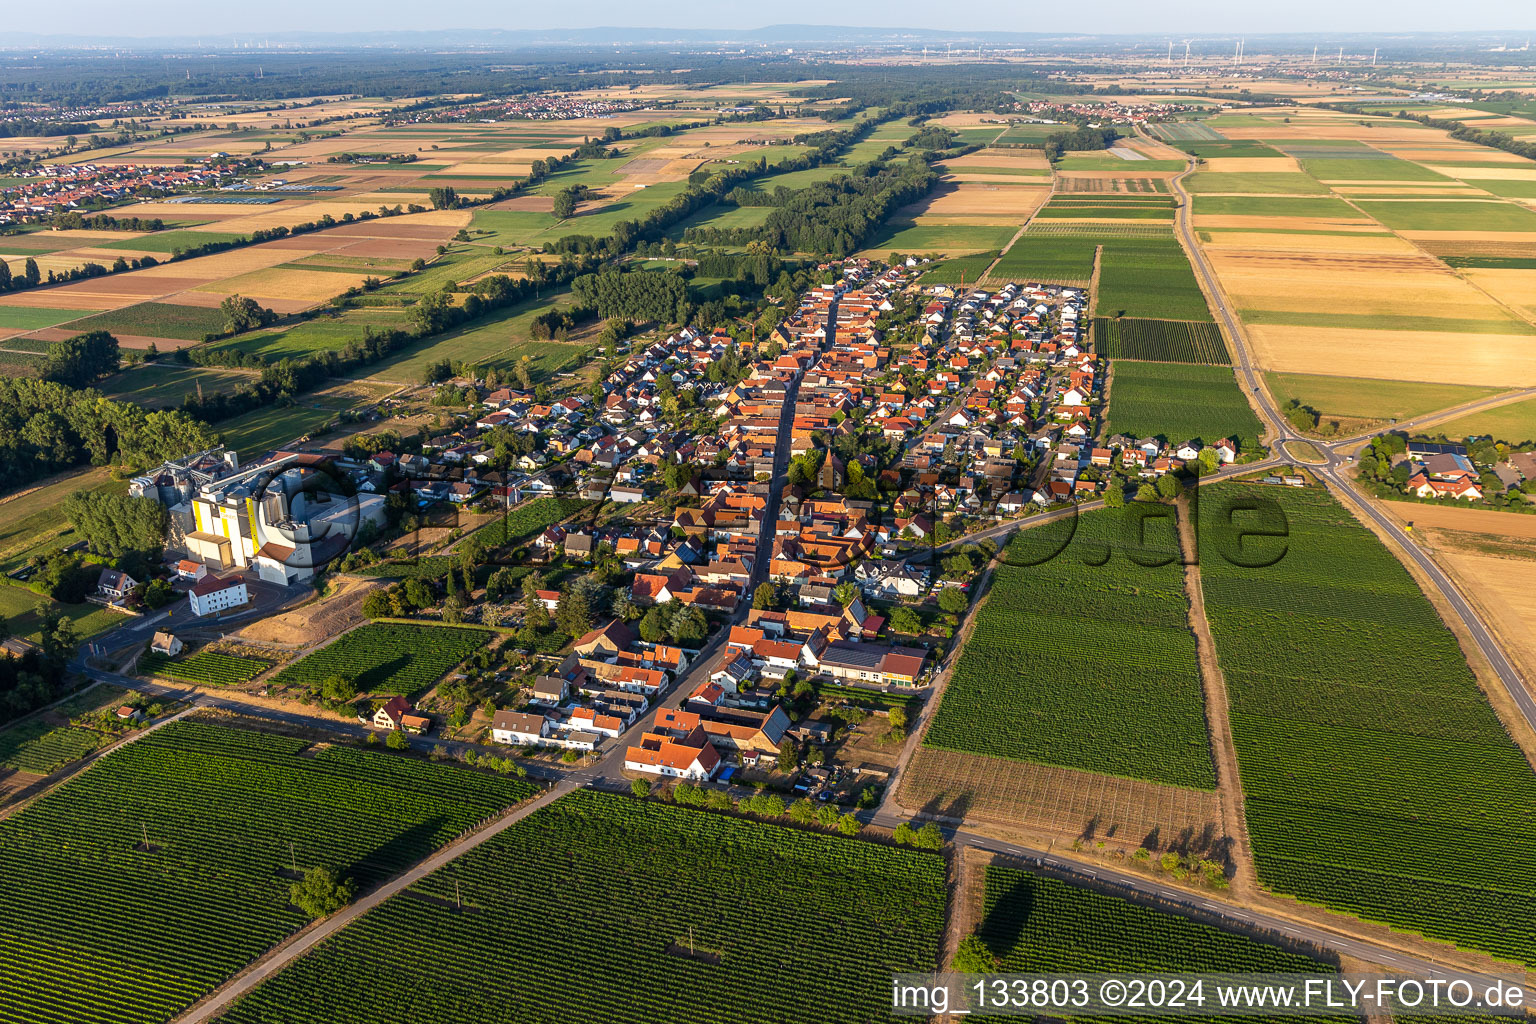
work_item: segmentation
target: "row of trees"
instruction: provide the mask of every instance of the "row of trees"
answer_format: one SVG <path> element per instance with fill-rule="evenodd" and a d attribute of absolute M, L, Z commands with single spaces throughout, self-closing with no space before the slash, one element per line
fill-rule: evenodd
<path fill-rule="evenodd" d="M 126 468 L 145 467 L 182 454 L 211 447 L 217 438 L 207 425 L 182 412 L 163 411 L 147 412 L 138 404 L 112 401 L 95 389 L 80 389 L 54 381 L 0 376 L 0 489 L 19 486 L 39 477 L 88 462 L 99 466 L 118 461 Z"/>
<path fill-rule="evenodd" d="M 841 175 L 796 191 L 780 187 L 771 193 L 737 189 L 728 197 L 739 203 L 774 206 L 762 227 L 734 228 L 699 226 L 687 229 L 685 241 L 718 245 L 743 245 L 758 239 L 779 250 L 830 253 L 842 258 L 855 250 L 899 207 L 918 201 L 932 190 L 940 178 L 922 157 L 913 157 L 908 163 Z"/>
<path fill-rule="evenodd" d="M 51 345 L 39 373 L 43 379 L 79 388 L 85 387 L 101 378 L 117 372 L 121 363 L 119 345 L 117 338 L 105 331 L 92 331 Z"/>

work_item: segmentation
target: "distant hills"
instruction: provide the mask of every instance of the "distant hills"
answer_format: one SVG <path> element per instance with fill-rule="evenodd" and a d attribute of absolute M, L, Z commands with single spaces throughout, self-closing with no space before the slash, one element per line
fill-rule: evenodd
<path fill-rule="evenodd" d="M 702 28 L 591 27 L 556 29 L 464 29 L 333 32 L 283 31 L 125 37 L 120 35 L 46 34 L 7 31 L 0 50 L 59 49 L 167 50 L 207 50 L 384 49 L 407 51 L 459 49 L 487 52 L 515 51 L 533 48 L 583 49 L 613 46 L 712 49 L 735 47 L 754 49 L 951 46 L 990 49 L 1024 47 L 1046 51 L 1125 51 L 1162 49 L 1175 34 L 1181 43 L 1188 33 L 1182 30 L 1161 34 L 1122 34 L 1010 32 L 985 28 L 951 30 L 908 27 L 785 24 L 748 29 Z M 1318 46 L 1425 52 L 1522 46 L 1528 33 L 1523 30 L 1504 32 L 1423 32 L 1246 34 L 1249 52 L 1293 52 Z M 1237 35 L 1215 32 L 1195 40 L 1197 53 L 1229 48 Z"/>

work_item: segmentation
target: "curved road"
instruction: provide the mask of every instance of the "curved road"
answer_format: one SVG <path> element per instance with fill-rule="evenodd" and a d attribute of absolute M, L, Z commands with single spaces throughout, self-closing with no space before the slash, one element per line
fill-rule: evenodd
<path fill-rule="evenodd" d="M 1175 222 L 1185 248 L 1226 330 L 1234 351 L 1234 368 L 1257 410 L 1274 432 L 1274 445 L 1288 461 L 1307 467 L 1338 492 L 1345 495 L 1412 559 L 1451 606 L 1533 730 L 1536 730 L 1536 702 L 1522 677 L 1479 616 L 1445 572 L 1391 518 L 1367 499 L 1358 496 L 1337 471 L 1345 459 L 1337 449 L 1341 446 L 1355 443 L 1359 438 L 1321 445 L 1298 435 L 1280 413 L 1253 366 L 1242 326 L 1227 307 L 1224 295 L 1203 251 L 1199 247 L 1193 234 L 1191 197 L 1183 185 L 1183 178 L 1193 170 L 1192 165 L 1169 181 L 1179 204 Z M 1326 464 L 1317 464 L 1294 458 L 1284 446 L 1290 440 L 1305 441 L 1326 458 Z M 1521 393 L 1497 396 L 1467 405 L 1469 411 L 1510 400 Z M 1434 413 L 1397 425 L 1401 428 L 1436 418 Z"/>

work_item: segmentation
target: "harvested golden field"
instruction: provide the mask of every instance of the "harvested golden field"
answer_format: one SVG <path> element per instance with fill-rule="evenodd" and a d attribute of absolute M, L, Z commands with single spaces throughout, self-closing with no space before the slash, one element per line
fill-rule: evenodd
<path fill-rule="evenodd" d="M 1397 232 L 1406 238 L 1429 243 L 1455 242 L 1496 243 L 1513 243 L 1525 246 L 1527 255 L 1536 245 L 1536 232 L 1511 231 L 1507 232 L 1489 231 L 1472 231 L 1416 230 L 1402 229 Z M 1478 245 L 1478 251 L 1482 251 L 1484 245 Z"/>
<path fill-rule="evenodd" d="M 1301 173 L 1300 163 L 1293 158 L 1282 156 L 1276 157 L 1216 157 L 1207 159 L 1200 169 L 1215 172 L 1245 173 L 1254 172 L 1269 173 L 1274 172 Z"/>
<path fill-rule="evenodd" d="M 1536 318 L 1536 272 L 1528 269 L 1500 269 L 1470 268 L 1460 271 L 1466 278 L 1505 304 L 1522 310 Z"/>
<path fill-rule="evenodd" d="M 943 166 L 951 170 L 979 170 L 989 167 L 1023 168 L 1049 170 L 1050 165 L 1043 152 L 1039 150 L 1007 149 L 985 149 L 946 161 Z"/>
<path fill-rule="evenodd" d="M 1536 541 L 1536 516 L 1485 509 L 1469 508 L 1388 501 L 1385 505 L 1399 518 L 1414 524 L 1415 529 L 1434 528 L 1521 540 Z M 1536 559 L 1536 547 L 1530 553 Z"/>
<path fill-rule="evenodd" d="M 1211 263 L 1225 289 L 1241 308 L 1306 312 L 1335 310 L 1357 314 L 1376 313 L 1395 315 L 1414 309 L 1441 318 L 1508 321 L 1509 317 L 1485 296 L 1436 260 L 1419 254 L 1297 253 L 1213 248 L 1210 252 Z"/>
<path fill-rule="evenodd" d="M 1302 216 L 1277 216 L 1246 214 L 1206 214 L 1194 213 L 1193 225 L 1196 229 L 1213 228 L 1264 229 L 1282 231 L 1306 231 L 1370 233 L 1384 234 L 1386 230 L 1374 221 L 1355 218 L 1306 217 Z"/>
<path fill-rule="evenodd" d="M 1051 189 L 1043 182 L 1038 185 L 1011 184 L 1001 185 L 958 183 L 942 185 L 924 200 L 898 210 L 893 218 L 898 220 L 922 218 L 929 223 L 943 223 L 942 218 L 963 217 L 970 221 L 991 216 L 1022 219 L 1032 213 L 1048 198 Z"/>
<path fill-rule="evenodd" d="M 1379 330 L 1250 324 L 1245 328 L 1254 351 L 1255 363 L 1263 369 L 1286 372 L 1458 384 L 1515 387 L 1536 386 L 1536 339 L 1523 336 L 1475 335 L 1456 332 Z"/>
<path fill-rule="evenodd" d="M 1398 185 L 1373 183 L 1363 184 L 1335 184 L 1331 186 L 1333 192 L 1342 196 L 1369 196 L 1373 198 L 1389 197 L 1416 198 L 1466 197 L 1487 200 L 1491 194 L 1476 186 L 1455 182 L 1448 182 L 1439 184 L 1421 183 L 1414 185 Z"/>
<path fill-rule="evenodd" d="M 1521 165 L 1492 167 L 1472 166 L 1450 166 L 1425 163 L 1429 169 L 1448 176 L 1471 180 L 1536 180 L 1536 167 L 1527 162 L 1522 161 Z"/>
<path fill-rule="evenodd" d="M 1475 164 L 1507 164 L 1520 167 L 1529 166 L 1529 161 L 1515 154 L 1467 143 L 1453 143 L 1448 145 L 1432 147 L 1423 145 L 1388 145 L 1381 147 L 1395 156 L 1428 165 L 1450 161 L 1447 166 L 1431 166 L 1432 170 L 1455 176 L 1465 176 L 1468 170 L 1459 158 L 1465 158 L 1465 162 Z"/>
<path fill-rule="evenodd" d="M 1219 129 L 1224 137 L 1235 140 L 1286 141 L 1303 142 L 1310 140 L 1353 141 L 1366 141 L 1374 145 L 1393 141 L 1418 142 L 1435 135 L 1436 131 L 1410 122 L 1376 121 L 1377 127 L 1366 129 L 1350 120 L 1344 123 L 1302 123 L 1294 119 L 1292 124 L 1272 123 L 1261 126 L 1224 126 Z"/>
<path fill-rule="evenodd" d="M 1267 252 L 1312 252 L 1384 254 L 1413 256 L 1418 252 L 1412 244 L 1393 235 L 1383 234 L 1331 235 L 1296 233 L 1291 234 L 1236 231 L 1211 232 L 1209 241 L 1202 241 L 1202 248 L 1213 253 L 1225 249 Z"/>
<path fill-rule="evenodd" d="M 350 287 L 361 286 L 368 275 L 360 273 L 355 275 L 341 274 L 329 271 L 309 271 L 274 267 L 233 276 L 199 287 L 195 291 L 220 295 L 239 294 L 254 298 L 265 303 L 270 299 L 307 300 L 310 304 L 339 294 Z"/>
<path fill-rule="evenodd" d="M 1098 837 L 1136 847 L 1154 828 L 1175 836 L 1187 828 L 1197 835 L 1209 827 L 1221 829 L 1217 793 L 986 756 L 920 747 L 898 781 L 897 800 L 907 810 L 1060 833 L 1076 837 L 1093 826 Z"/>
<path fill-rule="evenodd" d="M 1468 594 L 1527 678 L 1536 678 L 1536 590 L 1530 583 L 1536 576 L 1536 517 L 1502 512 L 1388 502 L 1388 508 L 1399 518 L 1413 524 L 1414 534 L 1442 566 L 1448 569 L 1464 593 Z"/>

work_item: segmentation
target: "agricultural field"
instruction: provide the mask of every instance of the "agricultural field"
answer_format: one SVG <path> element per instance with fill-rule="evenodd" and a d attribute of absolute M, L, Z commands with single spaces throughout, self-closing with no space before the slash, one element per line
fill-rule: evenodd
<path fill-rule="evenodd" d="M 1110 359 L 1125 359 L 1226 365 L 1230 364 L 1230 356 L 1220 331 L 1213 321 L 1176 321 L 1149 319 L 1095 317 L 1092 324 L 1094 347 L 1097 353 Z"/>
<path fill-rule="evenodd" d="M 969 286 L 974 286 L 998 256 L 996 251 L 945 260 L 933 264 L 922 273 L 921 280 L 923 284 L 946 284 L 959 286 L 962 280 Z"/>
<path fill-rule="evenodd" d="M 60 538 L 73 532 L 73 528 L 58 517 L 55 507 L 72 493 L 82 490 L 127 493 L 127 482 L 111 481 L 108 467 L 90 467 L 55 475 L 26 490 L 9 495 L 0 500 L 0 571 L 8 573 L 19 567 L 36 551 L 61 544 Z"/>
<path fill-rule="evenodd" d="M 1099 261 L 1099 287 L 1095 302 L 1098 314 L 1172 320 L 1209 321 L 1212 317 L 1187 256 L 1176 239 L 1111 239 L 1104 242 Z"/>
<path fill-rule="evenodd" d="M 54 309 L 38 307 L 0 306 L 0 331 L 11 330 L 31 331 L 51 327 L 64 322 L 74 320 L 93 311 L 68 309 Z"/>
<path fill-rule="evenodd" d="M 288 902 L 287 867 L 327 866 L 367 887 L 423 857 L 488 815 L 533 795 L 530 783 L 348 747 L 328 747 L 300 756 L 308 741 L 191 721 L 174 722 L 117 750 L 84 773 L 0 824 L 0 867 L 10 880 L 0 895 L 0 935 L 8 952 L 0 962 L 0 1021 L 17 1024 L 54 1020 L 84 1024 L 170 1020 L 276 942 L 298 930 L 308 919 Z M 101 998 L 103 985 L 111 985 L 112 999 Z M 78 912 L 87 901 L 95 912 Z"/>
<path fill-rule="evenodd" d="M 1174 443 L 1197 438 L 1209 444 L 1228 437 L 1237 439 L 1244 450 L 1256 449 L 1263 429 L 1230 369 L 1224 366 L 1204 366 L 1181 363 L 1121 361 L 1112 364 L 1107 431 L 1138 437 L 1161 436 Z"/>
<path fill-rule="evenodd" d="M 315 686 L 331 675 L 351 677 L 359 693 L 412 695 L 432 685 L 452 668 L 487 643 L 496 634 L 489 630 L 409 623 L 369 623 L 345 633 L 334 642 L 283 668 L 272 680 L 278 685 Z"/>
<path fill-rule="evenodd" d="M 887 222 L 869 238 L 864 251 L 883 257 L 892 252 L 907 254 L 937 254 L 953 255 L 1000 250 L 1018 230 L 1014 224 L 924 224 L 918 221 L 892 219 Z"/>
<path fill-rule="evenodd" d="M 650 1024 L 659 1018 L 724 1024 L 744 1020 L 868 1022 L 888 1020 L 890 974 L 936 969 L 945 917 L 945 861 L 935 854 L 580 789 L 533 813 L 444 870 L 395 897 L 258 988 L 220 1018 L 230 1024 L 383 1024 L 399 1020 L 404 1006 L 416 1024 L 510 1024 L 532 1020 L 599 1020 L 622 1024 Z M 516 978 L 538 978 L 538 985 L 508 985 Z M 454 911 L 460 897 L 469 912 Z"/>
<path fill-rule="evenodd" d="M 43 721 L 31 721 L 0 732 L 0 768 L 42 775 L 46 775 L 95 751 L 105 741 L 101 735 L 89 729 L 72 726 L 55 726 Z"/>
<path fill-rule="evenodd" d="M 98 386 L 107 396 L 116 400 L 133 402 L 150 409 L 180 407 L 185 395 L 198 393 L 199 388 L 206 395 L 233 392 L 243 385 L 254 382 L 257 378 L 253 374 L 221 369 L 196 367 L 167 362 L 141 364 L 103 381 Z"/>
<path fill-rule="evenodd" d="M 1202 523 L 1213 537 L 1229 513 L 1227 499 L 1261 498 L 1277 503 L 1289 525 L 1285 540 L 1248 540 L 1254 562 L 1280 558 L 1266 569 L 1239 567 L 1222 558 L 1205 558 L 1202 569 L 1207 613 L 1230 695 L 1232 725 L 1259 880 L 1275 892 L 1536 966 L 1536 843 L 1536 776 L 1479 689 L 1456 639 L 1391 552 L 1324 491 L 1225 485 L 1201 499 Z"/>
<path fill-rule="evenodd" d="M 986 867 L 978 935 L 999 960 L 1001 971 L 1009 973 L 1072 973 L 1104 971 L 1142 973 L 1293 973 L 1315 975 L 1337 972 L 1337 964 L 1101 892 L 1018 869 L 994 865 Z M 1127 1016 L 1127 1020 L 1146 1022 L 1162 1018 Z M 1200 1022 L 1235 1018 L 1190 1017 Z M 1355 1017 L 1334 1018 L 1353 1023 Z"/>
<path fill-rule="evenodd" d="M 1194 639 L 1190 631 L 1181 560 L 1171 515 L 1144 521 L 1145 541 L 1134 543 L 1143 508 L 1103 510 L 1020 532 L 1010 543 L 924 741 L 930 747 L 1004 757 L 1201 789 L 1215 788 Z M 1094 553 L 1107 550 L 1110 558 L 1104 563 Z"/>
<path fill-rule="evenodd" d="M 1187 190 L 1193 195 L 1218 193 L 1235 194 L 1272 194 L 1323 195 L 1327 193 L 1327 187 L 1308 175 L 1297 172 L 1271 171 L 1246 171 L 1240 172 L 1211 170 L 1192 173 L 1183 182 Z"/>
<path fill-rule="evenodd" d="M 170 658 L 157 654 L 147 654 L 140 658 L 138 667 L 141 674 L 179 680 L 205 686 L 231 686 L 249 681 L 271 666 L 271 662 L 203 650 L 184 657 Z"/>
<path fill-rule="evenodd" d="M 504 515 L 476 531 L 476 536 L 493 548 L 521 542 L 551 526 L 570 518 L 590 507 L 592 503 L 583 499 L 542 496 L 529 500 L 511 509 Z"/>
<path fill-rule="evenodd" d="M 1037 221 L 1005 251 L 990 275 L 990 280 L 1054 283 L 1083 286 L 1092 278 L 1095 255 L 1099 236 L 1093 234 L 1059 235 L 1035 230 Z"/>
<path fill-rule="evenodd" d="M 217 423 L 215 427 L 225 443 L 244 457 L 273 449 L 318 432 L 337 417 L 333 410 L 314 408 L 307 404 L 295 404 L 287 406 L 271 406 L 257 409 Z"/>
<path fill-rule="evenodd" d="M 1474 413 L 1433 427 L 1434 433 L 1443 433 L 1450 437 L 1464 438 L 1478 436 L 1491 436 L 1496 439 L 1516 444 L 1525 444 L 1536 440 L 1536 400 L 1529 399 Z"/>
<path fill-rule="evenodd" d="M 1270 392 L 1282 406 L 1295 401 L 1318 412 L 1320 416 L 1379 422 L 1410 419 L 1499 393 L 1498 388 L 1283 373 L 1269 373 L 1264 376 Z"/>
<path fill-rule="evenodd" d="M 224 316 L 219 309 L 159 302 L 146 302 L 101 313 L 70 322 L 64 329 L 74 333 L 102 330 L 115 334 L 134 335 L 201 342 L 207 335 L 221 333 L 225 328 Z"/>
<path fill-rule="evenodd" d="M 62 618 L 70 620 L 81 640 L 86 640 L 129 621 L 121 614 L 91 603 L 65 604 L 37 594 L 21 585 L 5 581 L 0 583 L 0 619 L 4 619 L 10 635 L 36 642 L 40 640 L 42 621 L 37 612 L 38 607 L 47 606 L 57 611 Z"/>
<path fill-rule="evenodd" d="M 124 250 L 162 254 L 172 254 L 216 242 L 237 242 L 247 236 L 227 232 L 192 230 L 171 230 L 139 235 L 119 240 L 99 243 L 98 248 Z"/>

